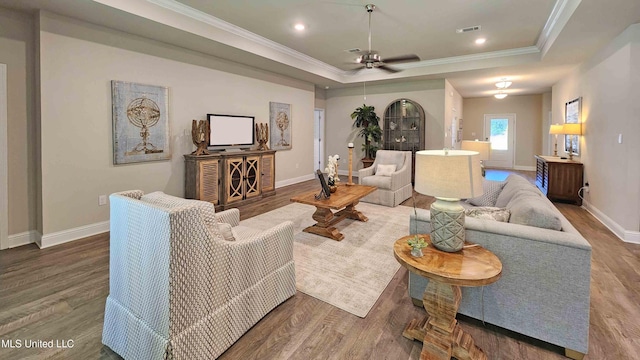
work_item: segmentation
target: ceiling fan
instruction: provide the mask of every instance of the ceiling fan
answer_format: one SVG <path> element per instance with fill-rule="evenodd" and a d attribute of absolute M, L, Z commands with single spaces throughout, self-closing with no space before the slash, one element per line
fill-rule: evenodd
<path fill-rule="evenodd" d="M 372 12 L 377 7 L 373 4 L 366 4 L 365 8 L 369 15 L 368 49 L 366 52 L 360 51 L 360 56 L 356 59 L 356 63 L 363 65 L 357 69 L 358 71 L 362 69 L 369 69 L 376 68 L 384 70 L 391 73 L 399 72 L 401 70 L 388 66 L 388 64 L 420 61 L 420 58 L 416 54 L 398 56 L 384 59 L 380 57 L 379 53 L 371 49 L 371 20 Z"/>

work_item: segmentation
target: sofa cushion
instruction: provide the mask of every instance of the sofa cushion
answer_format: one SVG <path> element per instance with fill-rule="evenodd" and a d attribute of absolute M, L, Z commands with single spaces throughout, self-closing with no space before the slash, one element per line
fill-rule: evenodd
<path fill-rule="evenodd" d="M 495 202 L 495 207 L 507 207 L 507 205 L 516 193 L 522 191 L 527 191 L 535 193 L 539 195 L 541 194 L 534 185 L 533 185 L 527 180 L 521 176 L 513 174 L 510 174 L 505 181 L 506 183 Z"/>
<path fill-rule="evenodd" d="M 513 201 L 509 209 L 511 213 L 509 222 L 512 223 L 549 229 L 556 230 L 562 230 L 562 223 L 559 214 L 549 204 L 544 198 L 537 196 L 528 196 L 518 195 L 518 201 Z"/>
<path fill-rule="evenodd" d="M 465 210 L 465 215 L 471 217 L 482 219 L 498 221 L 503 222 L 508 222 L 510 217 L 510 210 L 505 208 L 491 207 L 476 207 Z"/>
<path fill-rule="evenodd" d="M 374 176 L 370 176 L 364 177 L 360 182 L 364 185 L 374 186 L 380 189 L 384 189 L 389 190 L 391 189 L 391 178 L 392 177 L 388 176 L 372 175 Z"/>
<path fill-rule="evenodd" d="M 383 164 L 378 164 L 377 167 L 375 174 L 381 176 L 391 176 L 396 170 L 396 165 L 394 164 L 387 165 Z"/>
<path fill-rule="evenodd" d="M 483 190 L 483 194 L 475 198 L 467 199 L 467 202 L 473 205 L 478 206 L 495 206 L 497 199 L 506 183 L 504 182 L 495 181 L 487 180 L 484 177 L 482 180 Z"/>

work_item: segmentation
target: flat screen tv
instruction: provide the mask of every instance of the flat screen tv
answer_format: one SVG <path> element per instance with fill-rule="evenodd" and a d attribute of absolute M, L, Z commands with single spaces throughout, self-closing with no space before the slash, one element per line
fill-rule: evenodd
<path fill-rule="evenodd" d="M 207 119 L 210 126 L 210 135 L 209 148 L 214 149 L 227 149 L 248 148 L 254 145 L 255 137 L 255 118 L 251 116 L 212 114 L 207 114 Z"/>

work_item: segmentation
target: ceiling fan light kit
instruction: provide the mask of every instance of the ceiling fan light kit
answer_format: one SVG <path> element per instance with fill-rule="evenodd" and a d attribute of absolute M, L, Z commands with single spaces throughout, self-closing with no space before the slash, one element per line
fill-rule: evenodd
<path fill-rule="evenodd" d="M 366 69 L 370 69 L 377 68 L 391 73 L 395 73 L 401 70 L 388 66 L 388 64 L 409 62 L 421 60 L 418 56 L 413 54 L 394 57 L 383 59 L 378 52 L 372 50 L 371 43 L 371 20 L 372 12 L 377 7 L 373 4 L 368 4 L 364 7 L 368 13 L 369 19 L 368 44 L 368 51 L 364 52 L 359 52 L 362 54 L 355 60 L 355 64 L 359 64 L 363 65 L 357 70 Z M 350 52 L 356 52 L 350 50 L 355 50 L 356 48 L 348 50 Z"/>

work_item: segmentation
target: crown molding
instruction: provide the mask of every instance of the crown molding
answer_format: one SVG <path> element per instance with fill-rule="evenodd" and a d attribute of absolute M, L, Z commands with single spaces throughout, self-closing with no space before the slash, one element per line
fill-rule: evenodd
<path fill-rule="evenodd" d="M 474 54 L 451 57 L 428 60 L 416 62 L 400 64 L 393 66 L 402 69 L 423 68 L 427 67 L 452 64 L 501 58 L 515 56 L 534 54 L 541 52 L 535 45 L 527 47 L 511 49 L 489 52 Z"/>
<path fill-rule="evenodd" d="M 557 0 L 550 14 L 536 43 L 536 47 L 540 50 L 543 56 L 544 56 L 566 24 L 582 0 Z"/>

